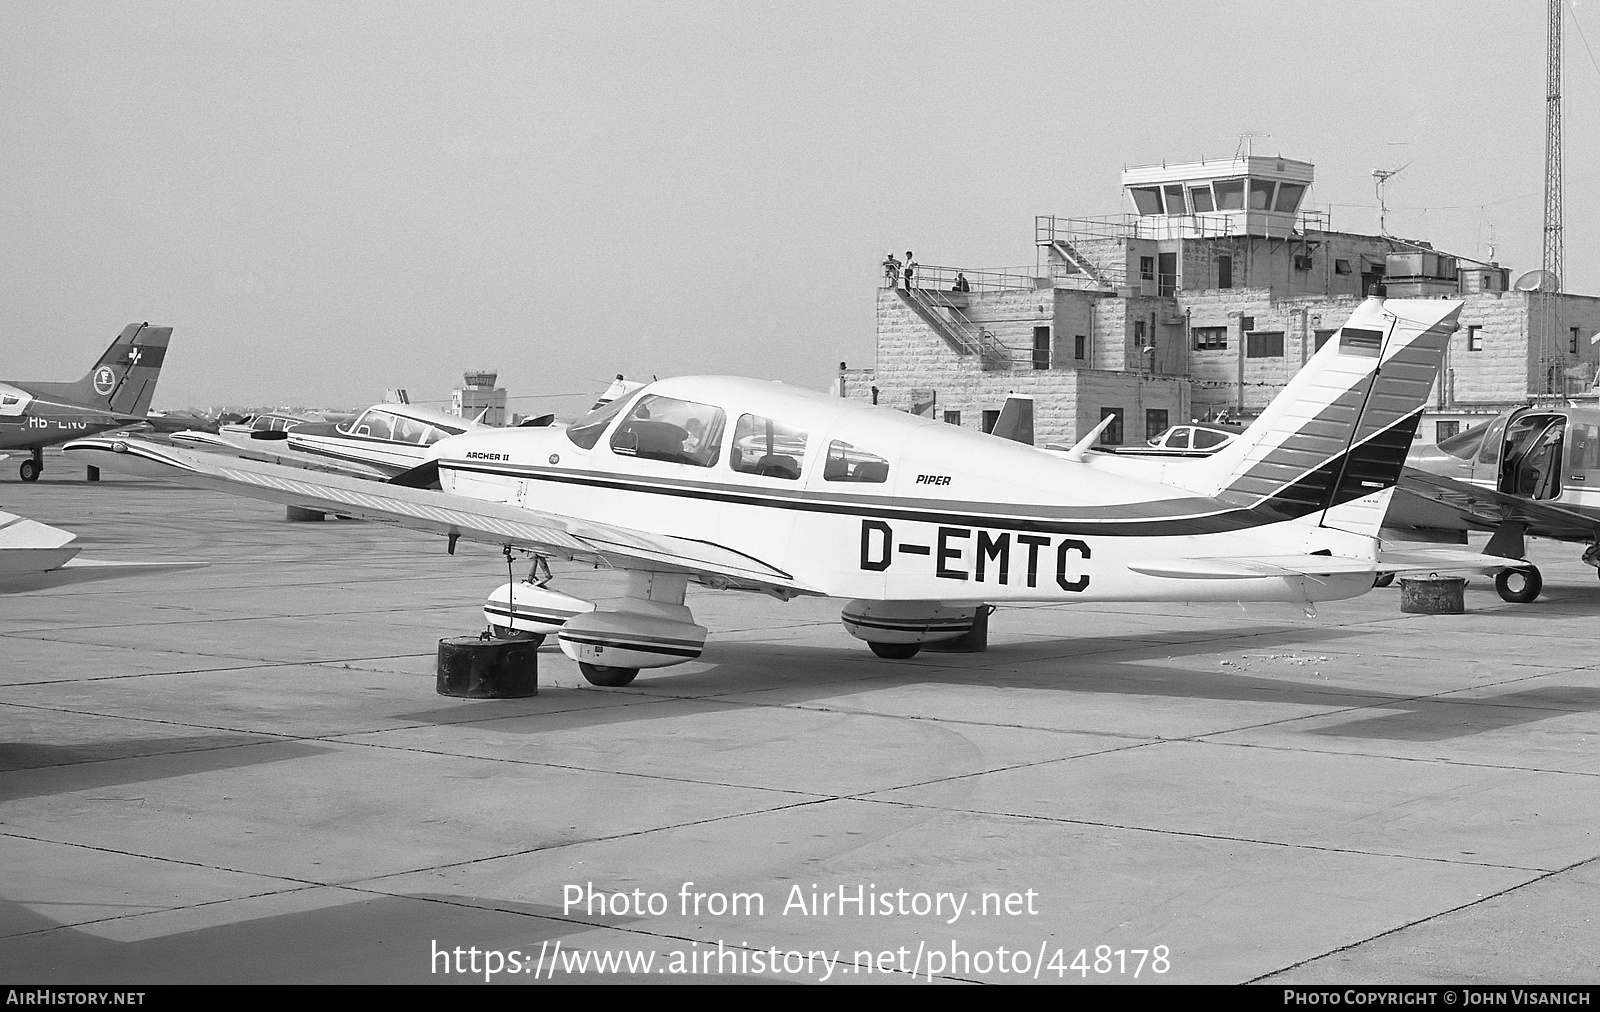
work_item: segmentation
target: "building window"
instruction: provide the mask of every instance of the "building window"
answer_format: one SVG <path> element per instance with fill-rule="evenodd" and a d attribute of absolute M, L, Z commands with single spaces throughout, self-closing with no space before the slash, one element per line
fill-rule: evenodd
<path fill-rule="evenodd" d="M 1247 343 L 1246 354 L 1248 358 L 1283 358 L 1284 332 L 1280 331 L 1264 331 L 1247 333 Z"/>
<path fill-rule="evenodd" d="M 1460 430 L 1460 421 L 1438 421 L 1436 424 L 1436 435 L 1435 444 L 1439 443 L 1458 434 Z"/>
<path fill-rule="evenodd" d="M 1332 329 L 1318 329 L 1314 331 L 1314 350 L 1320 350 L 1337 331 Z"/>
<path fill-rule="evenodd" d="M 1253 316 L 1240 316 L 1240 330 L 1243 333 L 1255 330 L 1255 321 Z"/>
<path fill-rule="evenodd" d="M 1146 439 L 1151 440 L 1158 436 L 1169 428 L 1169 414 L 1168 410 L 1146 409 Z"/>
<path fill-rule="evenodd" d="M 1123 422 L 1124 408 L 1102 408 L 1099 416 L 1102 421 L 1109 416 L 1114 419 L 1102 433 L 1100 443 L 1107 445 L 1121 445 L 1123 441 Z"/>
<path fill-rule="evenodd" d="M 1051 362 L 1051 351 L 1050 344 L 1051 328 L 1047 326 L 1036 326 L 1033 332 L 1033 345 L 1032 364 L 1034 370 L 1049 370 Z"/>
<path fill-rule="evenodd" d="M 1154 280 L 1155 276 L 1155 257 L 1140 256 L 1140 275 L 1142 280 Z"/>
<path fill-rule="evenodd" d="M 1219 211 L 1243 210 L 1244 204 L 1244 178 L 1215 181 L 1213 186 Z"/>
<path fill-rule="evenodd" d="M 1575 355 L 1579 352 L 1579 327 L 1570 328 L 1569 339 L 1569 351 Z"/>
<path fill-rule="evenodd" d="M 1229 289 L 1233 288 L 1232 265 L 1232 256 L 1219 256 L 1217 260 L 1218 276 L 1218 289 Z"/>
<path fill-rule="evenodd" d="M 1194 327 L 1192 331 L 1194 338 L 1194 346 L 1196 350 L 1226 350 L 1227 344 L 1227 327 Z"/>
<path fill-rule="evenodd" d="M 986 433 L 991 433 L 999 420 L 1000 410 L 986 409 L 982 411 L 982 430 Z"/>
<path fill-rule="evenodd" d="M 1135 204 L 1137 213 L 1141 215 L 1153 215 L 1162 213 L 1160 189 L 1156 187 L 1131 187 L 1129 192 Z"/>
<path fill-rule="evenodd" d="M 1481 331 L 1483 327 L 1476 325 L 1469 325 L 1467 328 L 1467 350 L 1470 352 L 1478 352 L 1483 350 L 1483 339 Z"/>
<path fill-rule="evenodd" d="M 1074 360 L 1082 361 L 1086 359 L 1086 335 L 1075 335 L 1074 340 Z"/>
<path fill-rule="evenodd" d="M 1135 346 L 1141 348 L 1145 345 L 1146 331 L 1145 322 L 1137 319 L 1134 323 L 1134 332 Z"/>
<path fill-rule="evenodd" d="M 1334 261 L 1335 273 L 1339 275 L 1348 275 L 1354 273 L 1350 259 L 1337 259 Z"/>
<path fill-rule="evenodd" d="M 1190 202 L 1194 212 L 1199 213 L 1211 212 L 1215 210 L 1214 203 L 1209 185 L 1191 186 L 1189 190 Z"/>
<path fill-rule="evenodd" d="M 943 414 L 943 421 L 949 424 L 959 426 L 961 423 L 961 415 L 959 411 L 946 410 Z"/>

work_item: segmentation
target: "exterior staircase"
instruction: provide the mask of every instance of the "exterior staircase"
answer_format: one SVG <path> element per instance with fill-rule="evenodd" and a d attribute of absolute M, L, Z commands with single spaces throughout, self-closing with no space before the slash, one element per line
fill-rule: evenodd
<path fill-rule="evenodd" d="M 985 371 L 1007 369 L 1010 365 L 1010 353 L 1008 348 L 997 340 L 992 333 L 973 323 L 964 313 L 966 299 L 964 295 L 931 289 L 914 288 L 910 290 L 895 288 L 896 294 L 960 356 L 977 355 Z"/>
<path fill-rule="evenodd" d="M 1094 283 L 1105 288 L 1114 288 L 1116 284 L 1087 257 L 1065 238 L 1059 236 L 1051 237 L 1048 247 L 1050 254 L 1066 264 L 1072 269 L 1083 274 Z"/>

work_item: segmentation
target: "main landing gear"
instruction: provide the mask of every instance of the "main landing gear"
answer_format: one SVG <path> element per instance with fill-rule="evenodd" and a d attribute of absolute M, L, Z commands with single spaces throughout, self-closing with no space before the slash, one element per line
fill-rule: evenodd
<path fill-rule="evenodd" d="M 1529 603 L 1537 598 L 1542 588 L 1542 577 L 1537 568 L 1529 563 L 1518 567 L 1501 570 L 1495 576 L 1495 587 L 1502 599 L 1511 603 Z M 1517 561 L 1526 559 L 1526 523 L 1509 519 L 1496 528 L 1482 554 Z"/>
<path fill-rule="evenodd" d="M 43 470 L 43 457 L 42 450 L 35 448 L 30 458 L 23 461 L 19 468 L 19 475 L 22 481 L 33 482 L 38 480 Z"/>
<path fill-rule="evenodd" d="M 1502 599 L 1511 603 L 1530 603 L 1537 598 L 1542 589 L 1542 577 L 1538 569 L 1530 564 L 1522 568 L 1501 570 L 1495 577 L 1495 587 Z"/>

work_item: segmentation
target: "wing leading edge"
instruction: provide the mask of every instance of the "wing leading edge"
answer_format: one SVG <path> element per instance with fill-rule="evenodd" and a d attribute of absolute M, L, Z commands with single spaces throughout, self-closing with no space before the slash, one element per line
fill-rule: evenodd
<path fill-rule="evenodd" d="M 63 451 L 107 470 L 169 479 L 188 485 L 400 526 L 404 528 L 498 546 L 509 546 L 615 568 L 687 573 L 713 585 L 783 593 L 819 593 L 776 567 L 718 544 L 650 533 L 493 502 L 487 502 L 437 490 L 390 484 L 332 474 L 313 474 L 299 468 L 174 448 L 134 439 L 94 437 L 68 442 Z"/>

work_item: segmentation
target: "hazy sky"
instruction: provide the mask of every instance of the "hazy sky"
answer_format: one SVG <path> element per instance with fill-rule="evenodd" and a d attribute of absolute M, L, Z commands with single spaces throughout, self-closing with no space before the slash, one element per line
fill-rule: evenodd
<path fill-rule="evenodd" d="M 1545 10 L 1544 0 L 999 3 L 45 3 L 4 0 L 0 53 L 0 378 L 75 379 L 126 322 L 144 320 L 176 328 L 156 407 L 233 403 L 364 404 L 401 385 L 417 400 L 446 398 L 465 367 L 497 366 L 518 410 L 570 410 L 616 374 L 738 373 L 824 387 L 838 361 L 871 364 L 875 289 L 884 252 L 914 250 L 922 263 L 977 268 L 1034 264 L 1033 215 L 1120 213 L 1123 165 L 1233 154 L 1242 133 L 1256 133 L 1255 150 L 1315 161 L 1314 204 L 1331 204 L 1335 229 L 1377 231 L 1372 169 L 1410 165 L 1388 185 L 1391 230 L 1469 256 L 1496 256 L 1516 272 L 1539 267 L 1542 237 Z M 1600 295 L 1600 64 L 1600 1 L 1574 0 L 1566 25 L 1566 287 Z"/>

